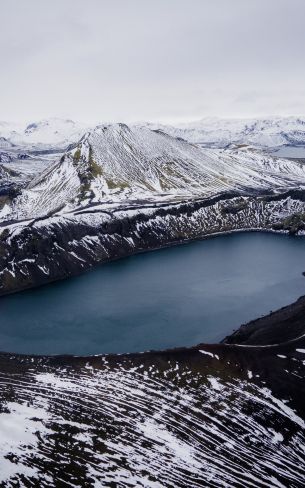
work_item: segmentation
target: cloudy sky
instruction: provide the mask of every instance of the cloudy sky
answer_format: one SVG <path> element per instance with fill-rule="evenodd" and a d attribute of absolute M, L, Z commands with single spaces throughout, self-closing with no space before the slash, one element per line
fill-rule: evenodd
<path fill-rule="evenodd" d="M 160 120 L 166 122 L 184 121 L 209 116 L 245 117 L 250 116 L 305 114 L 305 0 L 25 0 L 0 0 L 0 120 L 28 121 L 53 116 L 68 117 L 86 122 L 113 121 Z"/>

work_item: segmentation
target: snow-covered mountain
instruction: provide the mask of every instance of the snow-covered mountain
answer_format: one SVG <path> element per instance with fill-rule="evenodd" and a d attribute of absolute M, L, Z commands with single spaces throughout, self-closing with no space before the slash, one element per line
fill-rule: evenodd
<path fill-rule="evenodd" d="M 1 151 L 3 148 L 4 150 L 13 148 L 14 146 L 14 144 L 9 140 L 4 137 L 1 136 L 0 139 L 0 147 Z"/>
<path fill-rule="evenodd" d="M 111 124 L 97 127 L 85 135 L 79 142 L 66 152 L 54 166 L 49 167 L 30 183 L 14 203 L 12 210 L 14 218 L 24 218 L 35 217 L 50 213 L 59 207 L 74 208 L 94 203 L 120 202 L 143 199 L 169 201 L 207 197 L 230 191 L 249 191 L 253 190 L 278 191 L 291 188 L 305 188 L 305 168 L 295 162 L 271 157 L 249 150 L 227 150 L 205 149 L 159 131 L 153 131 L 145 127 L 129 127 L 124 124 Z"/>
<path fill-rule="evenodd" d="M 190 123 L 171 125 L 166 125 L 155 123 L 145 123 L 136 125 L 144 126 L 154 129 L 159 129 L 175 137 L 181 137 L 191 142 L 203 145 L 207 147 L 215 147 L 222 148 L 234 145 L 246 144 L 264 148 L 274 148 L 286 145 L 305 145 L 305 117 L 271 117 L 262 119 L 235 119 L 213 118 L 206 118 Z"/>
<path fill-rule="evenodd" d="M 4 462 L 0 476 L 7 486 L 33 485 L 50 486 L 60 470 L 63 480 L 76 480 L 82 485 L 111 486 L 118 481 L 123 486 L 130 482 L 131 486 L 191 486 L 302 486 L 304 477 L 304 334 L 299 325 L 302 309 L 297 301 L 293 326 L 286 332 L 291 311 L 280 311 L 280 329 L 272 316 L 268 325 L 276 328 L 271 342 L 266 323 L 251 330 L 249 343 L 243 327 L 244 340 L 235 345 L 234 337 L 221 344 L 153 353 L 83 357 L 36 357 L 2 354 L 0 358 L 3 363 L 0 394 L 0 422 L 11 425 L 0 441 Z M 89 131 L 14 198 L 5 195 L 0 230 L 0 295 L 36 286 L 78 274 L 98 264 L 139 252 L 224 232 L 257 229 L 305 234 L 305 170 L 301 163 L 275 158 L 249 148 L 229 149 L 207 149 L 149 128 L 115 124 L 101 126 Z M 2 154 L 7 163 L 0 166 L 0 177 L 8 178 L 7 170 L 17 163 L 8 151 Z M 76 472 L 70 461 L 76 449 L 81 453 Z"/>
<path fill-rule="evenodd" d="M 9 144 L 21 147 L 27 147 L 33 149 L 65 149 L 69 144 L 77 142 L 86 130 L 88 126 L 79 122 L 75 122 L 69 119 L 51 118 L 22 125 L 0 122 L 0 147 L 8 147 Z"/>
<path fill-rule="evenodd" d="M 305 144 L 305 117 L 271 117 L 262 119 L 240 119 L 204 118 L 198 121 L 183 124 L 167 125 L 147 122 L 131 124 L 136 127 L 145 127 L 156 130 L 160 130 L 174 137 L 179 137 L 191 142 L 207 147 L 224 148 L 234 145 L 241 145 L 245 144 L 263 148 L 276 148 L 286 145 L 296 146 Z M 35 150 L 44 149 L 65 150 L 69 145 L 77 142 L 85 132 L 94 128 L 86 124 L 68 119 L 51 118 L 22 125 L 0 122 L 0 148 L 5 149 L 15 146 Z"/>

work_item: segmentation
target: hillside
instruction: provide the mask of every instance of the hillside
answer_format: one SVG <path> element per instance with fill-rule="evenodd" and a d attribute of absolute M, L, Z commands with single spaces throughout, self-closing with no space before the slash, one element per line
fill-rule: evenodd
<path fill-rule="evenodd" d="M 296 162 L 265 156 L 255 151 L 239 150 L 220 150 L 204 149 L 180 139 L 174 138 L 160 131 L 155 131 L 142 127 L 129 127 L 123 124 L 115 124 L 98 127 L 84 135 L 80 142 L 68 150 L 55 165 L 49 167 L 30 183 L 13 204 L 11 218 L 17 219 L 43 216 L 59 208 L 73 209 L 92 204 L 135 201 L 144 200 L 170 202 L 184 199 L 205 198 L 227 192 L 276 191 L 305 187 L 305 168 Z"/>

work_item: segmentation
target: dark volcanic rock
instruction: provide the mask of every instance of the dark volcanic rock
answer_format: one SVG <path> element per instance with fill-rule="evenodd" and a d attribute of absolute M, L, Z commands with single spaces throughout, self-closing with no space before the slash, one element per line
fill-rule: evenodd
<path fill-rule="evenodd" d="M 3 223 L 0 238 L 0 295 L 39 285 L 78 274 L 98 264 L 139 252 L 154 249 L 216 234 L 236 230 L 289 230 L 287 213 L 302 216 L 305 211 L 302 192 L 294 193 L 293 197 L 288 193 L 283 194 L 281 199 L 278 195 L 265 197 L 260 195 L 244 196 L 237 193 L 219 195 L 213 198 L 179 202 L 170 204 L 152 203 L 141 204 L 134 202 L 109 209 L 93 204 L 62 215 L 53 212 L 49 215 L 23 222 L 13 221 Z M 292 219 L 293 230 L 295 231 L 295 220 Z M 281 217 L 282 212 L 286 217 Z"/>
<path fill-rule="evenodd" d="M 295 303 L 284 307 L 263 317 L 257 319 L 243 325 L 231 335 L 224 339 L 222 343 L 231 344 L 249 344 L 254 345 L 281 344 L 294 339 L 305 334 L 305 296 L 298 299 Z"/>

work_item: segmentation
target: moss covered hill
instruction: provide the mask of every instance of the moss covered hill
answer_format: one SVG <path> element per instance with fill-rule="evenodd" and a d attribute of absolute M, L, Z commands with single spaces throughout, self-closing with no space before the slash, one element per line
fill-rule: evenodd
<path fill-rule="evenodd" d="M 9 218 L 14 219 L 34 218 L 49 214 L 59 209 L 73 209 L 98 203 L 148 200 L 177 201 L 177 200 L 209 197 L 228 191 L 276 191 L 305 187 L 305 168 L 295 162 L 268 157 L 251 151 L 234 151 L 202 149 L 181 139 L 172 137 L 160 131 L 155 131 L 141 127 L 129 127 L 123 124 L 114 124 L 105 126 L 98 126 L 93 131 L 86 133 L 78 143 L 68 149 L 58 162 L 50 167 L 31 182 L 13 204 Z"/>

